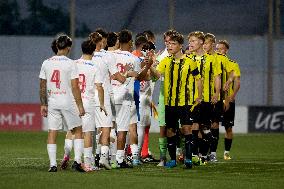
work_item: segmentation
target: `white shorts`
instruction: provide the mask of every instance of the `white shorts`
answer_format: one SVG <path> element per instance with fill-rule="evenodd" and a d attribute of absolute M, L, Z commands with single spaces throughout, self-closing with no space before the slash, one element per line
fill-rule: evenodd
<path fill-rule="evenodd" d="M 134 102 L 133 103 L 132 107 L 131 105 L 130 119 L 130 124 L 134 124 L 138 122 L 138 119 L 136 106 Z"/>
<path fill-rule="evenodd" d="M 134 102 L 128 101 L 123 101 L 123 103 L 121 104 L 116 104 L 115 107 L 117 114 L 116 119 L 117 127 L 117 131 L 128 131 L 131 117 L 131 109 Z"/>
<path fill-rule="evenodd" d="M 147 126 L 151 124 L 151 100 L 149 96 L 145 95 L 141 95 L 140 98 L 139 110 L 140 116 L 140 120 L 138 125 L 141 126 Z"/>
<path fill-rule="evenodd" d="M 95 123 L 95 112 L 86 112 L 84 116 L 80 117 L 82 118 L 82 131 L 85 132 L 95 131 L 96 126 Z"/>
<path fill-rule="evenodd" d="M 105 115 L 105 112 L 101 111 L 99 106 L 95 107 L 95 124 L 97 128 L 106 127 L 110 127 L 114 126 L 112 124 L 112 115 L 111 106 L 109 105 L 104 107 L 106 108 L 106 110 L 108 115 Z"/>
<path fill-rule="evenodd" d="M 61 130 L 63 127 L 63 122 L 65 122 L 68 130 L 71 130 L 76 127 L 82 126 L 82 121 L 80 117 L 79 116 L 79 112 L 77 107 L 72 107 L 68 110 L 60 109 L 56 109 L 48 108 L 48 129 L 51 130 Z"/>
<path fill-rule="evenodd" d="M 112 114 L 112 121 L 116 121 L 116 116 L 115 103 L 114 96 L 113 92 L 108 93 L 110 94 L 110 103 Z"/>

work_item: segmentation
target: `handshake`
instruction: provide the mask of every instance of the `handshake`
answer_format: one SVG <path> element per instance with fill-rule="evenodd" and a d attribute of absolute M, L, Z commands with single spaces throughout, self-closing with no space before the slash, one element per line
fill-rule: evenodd
<path fill-rule="evenodd" d="M 153 61 L 157 58 L 155 58 L 155 54 L 154 50 L 149 50 L 151 51 L 147 51 L 144 61 L 145 66 L 148 68 L 150 68 L 153 64 L 155 61 Z"/>

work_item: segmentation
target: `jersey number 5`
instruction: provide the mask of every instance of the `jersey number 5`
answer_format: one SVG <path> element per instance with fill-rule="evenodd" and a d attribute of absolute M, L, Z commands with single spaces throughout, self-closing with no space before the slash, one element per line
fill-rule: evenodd
<path fill-rule="evenodd" d="M 51 82 L 55 82 L 56 86 L 56 88 L 60 89 L 60 71 L 58 70 L 54 70 L 51 78 Z"/>
<path fill-rule="evenodd" d="M 79 74 L 79 86 L 81 93 L 84 93 L 86 88 L 86 78 L 84 74 Z"/>

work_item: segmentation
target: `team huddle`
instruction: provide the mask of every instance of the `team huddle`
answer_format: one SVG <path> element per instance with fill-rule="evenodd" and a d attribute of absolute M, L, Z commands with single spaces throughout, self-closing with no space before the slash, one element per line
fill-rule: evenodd
<path fill-rule="evenodd" d="M 168 30 L 164 35 L 165 49 L 161 52 L 156 52 L 155 37 L 151 31 L 146 31 L 135 36 L 135 50 L 133 50 L 132 33 L 128 30 L 123 30 L 118 33 L 112 32 L 108 33 L 100 28 L 91 34 L 81 43 L 82 55 L 79 60 L 72 60 L 67 57 L 72 45 L 72 39 L 64 34 L 59 35 L 53 40 L 51 47 L 55 55 L 43 62 L 40 73 L 40 89 L 41 115 L 48 118 L 48 130 L 47 149 L 50 162 L 49 172 L 57 172 L 56 154 L 57 150 L 56 140 L 58 130 L 67 127 L 67 133 L 64 148 L 64 156 L 61 162 L 60 169 L 67 169 L 71 151 L 74 145 L 74 160 L 72 167 L 75 171 L 84 172 L 89 172 L 101 169 L 130 168 L 149 162 L 158 162 L 157 166 L 163 166 L 169 168 L 177 167 L 177 162 L 183 163 L 185 169 L 190 169 L 194 166 L 204 165 L 208 162 L 218 162 L 216 154 L 219 137 L 219 126 L 220 122 L 226 129 L 224 159 L 229 161 L 233 136 L 232 127 L 234 126 L 235 98 L 240 86 L 240 70 L 238 64 L 227 57 L 229 43 L 225 40 L 220 40 L 216 45 L 216 39 L 213 34 L 196 31 L 188 34 L 188 46 L 184 49 L 184 36 L 175 30 Z M 160 129 L 159 141 L 160 159 L 156 160 L 152 155 L 148 147 L 149 139 L 149 131 L 152 116 L 158 117 Z M 159 102 L 157 110 L 152 100 L 152 96 L 155 83 L 159 80 L 160 86 Z M 167 161 L 167 152 L 171 160 Z"/>

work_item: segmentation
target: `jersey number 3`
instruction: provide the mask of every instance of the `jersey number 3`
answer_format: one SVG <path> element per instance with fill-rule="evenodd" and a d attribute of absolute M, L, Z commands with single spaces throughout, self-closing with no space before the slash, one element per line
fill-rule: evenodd
<path fill-rule="evenodd" d="M 55 82 L 56 86 L 56 88 L 60 89 L 60 71 L 58 70 L 54 70 L 52 74 L 51 81 L 51 82 Z"/>
<path fill-rule="evenodd" d="M 79 86 L 81 93 L 84 93 L 86 88 L 86 78 L 84 74 L 79 74 Z"/>

